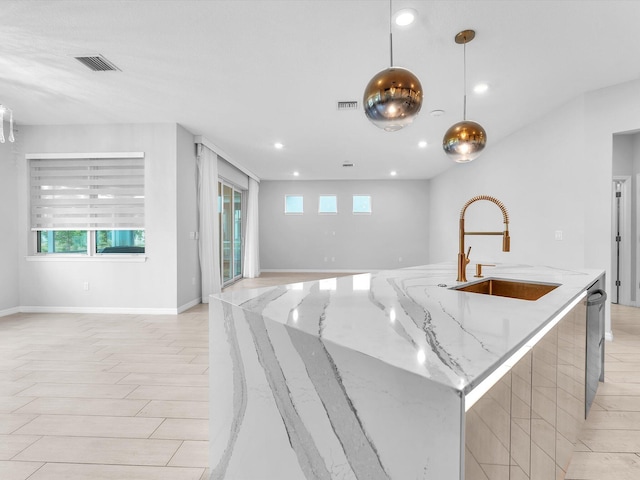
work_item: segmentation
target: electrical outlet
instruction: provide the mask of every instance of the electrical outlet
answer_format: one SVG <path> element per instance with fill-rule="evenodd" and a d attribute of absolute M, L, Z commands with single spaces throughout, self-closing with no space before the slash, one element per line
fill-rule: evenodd
<path fill-rule="evenodd" d="M 555 240 L 559 241 L 563 240 L 563 231 L 561 230 L 556 230 L 555 233 Z"/>
<path fill-rule="evenodd" d="M 85 291 L 89 291 L 90 287 L 90 286 L 89 282 L 85 281 L 84 283 L 83 281 L 83 290 Z"/>

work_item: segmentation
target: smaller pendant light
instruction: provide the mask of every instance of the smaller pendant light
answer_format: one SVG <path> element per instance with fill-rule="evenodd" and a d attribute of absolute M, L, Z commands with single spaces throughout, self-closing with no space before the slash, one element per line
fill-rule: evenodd
<path fill-rule="evenodd" d="M 464 45 L 464 94 L 463 121 L 457 123 L 451 126 L 446 132 L 443 138 L 443 148 L 446 154 L 454 161 L 460 163 L 466 163 L 471 161 L 478 157 L 484 149 L 486 142 L 486 133 L 483 127 L 477 123 L 466 119 L 466 44 L 475 38 L 475 31 L 471 30 L 465 30 L 456 34 L 455 43 Z"/>
<path fill-rule="evenodd" d="M 13 117 L 13 111 L 0 103 L 0 143 L 5 143 L 4 128 L 4 114 L 9 112 L 9 134 L 8 138 L 9 142 L 15 142 L 14 134 Z"/>
<path fill-rule="evenodd" d="M 393 48 L 391 27 L 392 7 L 390 0 L 389 4 L 390 14 L 389 30 L 390 44 L 390 68 L 381 71 L 372 78 L 366 86 L 363 98 L 363 103 L 365 114 L 374 125 L 387 131 L 397 131 L 412 123 L 419 112 L 422 104 L 422 87 L 417 77 L 407 69 L 393 66 Z"/>

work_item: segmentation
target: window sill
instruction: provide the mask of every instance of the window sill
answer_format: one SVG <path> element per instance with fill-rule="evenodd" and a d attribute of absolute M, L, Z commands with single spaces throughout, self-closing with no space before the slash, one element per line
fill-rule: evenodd
<path fill-rule="evenodd" d="M 145 263 L 148 257 L 145 255 L 135 255 L 115 254 L 88 256 L 90 255 L 76 255 L 54 254 L 47 254 L 43 255 L 34 255 L 25 257 L 26 261 L 31 262 L 116 262 L 139 263 Z"/>

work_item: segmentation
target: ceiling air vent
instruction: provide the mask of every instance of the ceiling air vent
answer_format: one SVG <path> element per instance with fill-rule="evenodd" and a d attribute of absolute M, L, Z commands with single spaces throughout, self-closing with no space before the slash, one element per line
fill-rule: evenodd
<path fill-rule="evenodd" d="M 356 101 L 338 101 L 337 104 L 337 110 L 357 110 L 358 106 L 358 102 Z"/>
<path fill-rule="evenodd" d="M 345 161 L 342 165 L 344 167 L 353 167 L 354 165 L 354 163 Z"/>
<path fill-rule="evenodd" d="M 90 56 L 80 56 L 74 57 L 80 62 L 93 71 L 120 71 L 120 69 L 101 55 L 94 55 Z"/>

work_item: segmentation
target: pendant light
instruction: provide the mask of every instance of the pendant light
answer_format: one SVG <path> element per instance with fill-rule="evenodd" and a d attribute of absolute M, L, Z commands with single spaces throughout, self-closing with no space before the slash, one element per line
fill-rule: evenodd
<path fill-rule="evenodd" d="M 392 4 L 390 0 L 389 7 L 390 68 L 380 71 L 370 80 L 365 89 L 363 100 L 365 114 L 374 125 L 387 131 L 397 131 L 410 124 L 420 111 L 422 103 L 422 87 L 417 77 L 407 69 L 393 66 L 393 48 L 391 20 L 392 16 Z"/>
<path fill-rule="evenodd" d="M 478 157 L 484 149 L 486 142 L 486 133 L 483 127 L 477 123 L 466 119 L 466 44 L 475 38 L 475 30 L 465 30 L 456 34 L 455 41 L 458 44 L 463 44 L 464 52 L 464 94 L 463 121 L 457 123 L 451 126 L 446 132 L 443 138 L 443 148 L 446 154 L 454 161 L 460 163 L 466 163 L 471 161 Z"/>
<path fill-rule="evenodd" d="M 4 128 L 4 114 L 7 113 L 9 114 L 9 134 L 8 138 L 9 142 L 15 142 L 14 134 L 13 119 L 13 111 L 0 103 L 0 143 L 5 143 Z"/>

